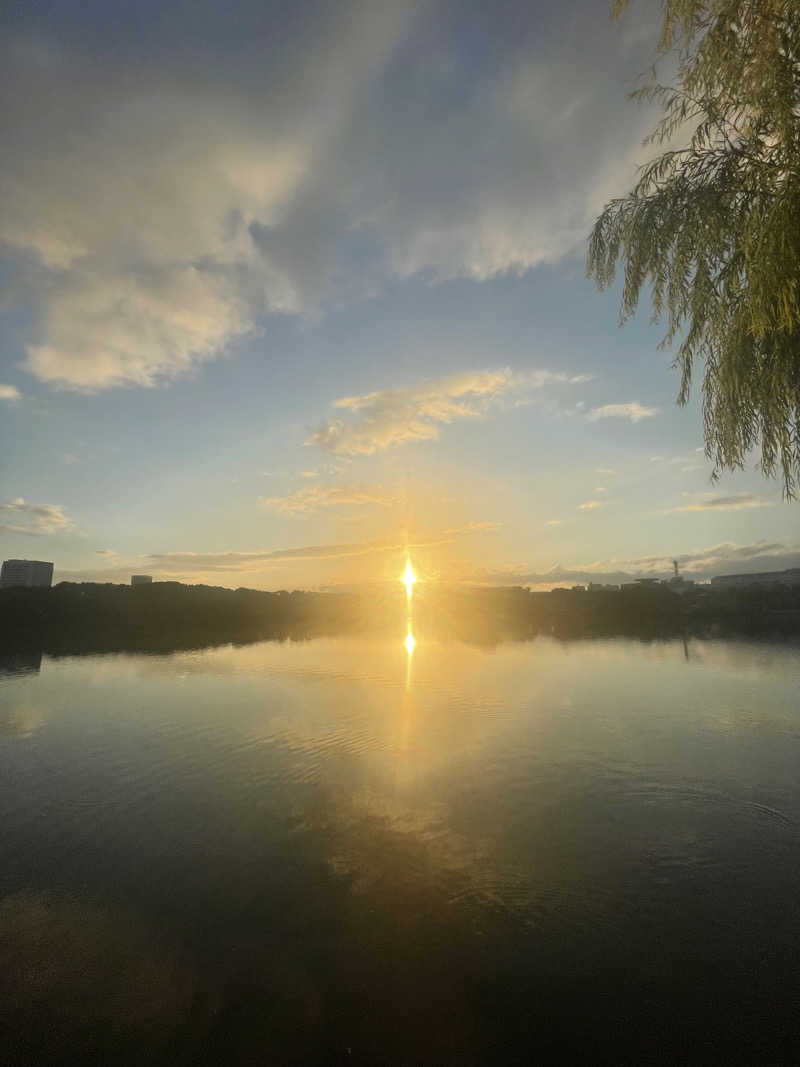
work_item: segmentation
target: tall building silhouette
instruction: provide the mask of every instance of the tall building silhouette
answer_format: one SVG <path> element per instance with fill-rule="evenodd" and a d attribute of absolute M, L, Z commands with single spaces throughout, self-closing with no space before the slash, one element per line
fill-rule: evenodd
<path fill-rule="evenodd" d="M 25 587 L 43 587 L 48 588 L 52 585 L 53 571 L 54 566 L 52 562 L 10 559 L 3 562 L 0 574 L 0 588 Z"/>

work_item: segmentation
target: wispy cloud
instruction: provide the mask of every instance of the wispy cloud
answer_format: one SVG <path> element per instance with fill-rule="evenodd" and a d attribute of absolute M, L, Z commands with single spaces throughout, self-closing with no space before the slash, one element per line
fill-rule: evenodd
<path fill-rule="evenodd" d="M 262 504 L 274 508 L 282 513 L 291 515 L 306 514 L 322 509 L 344 505 L 377 505 L 390 508 L 400 500 L 399 491 L 387 489 L 382 486 L 347 485 L 331 486 L 314 485 L 283 496 L 260 498 Z"/>
<path fill-rule="evenodd" d="M 604 502 L 596 499 L 592 499 L 584 502 L 578 505 L 578 510 L 594 510 L 602 507 Z"/>
<path fill-rule="evenodd" d="M 636 401 L 623 403 L 609 404 L 593 409 L 586 416 L 589 421 L 596 421 L 608 418 L 621 418 L 636 423 L 646 418 L 652 417 L 658 414 L 659 408 L 645 406 Z"/>
<path fill-rule="evenodd" d="M 0 400 L 14 401 L 19 399 L 21 395 L 19 390 L 15 386 L 6 384 L 0 384 Z"/>
<path fill-rule="evenodd" d="M 679 468 L 680 473 L 690 473 L 704 469 L 703 464 L 697 462 L 697 451 L 704 451 L 696 449 L 686 454 L 667 458 L 661 455 L 651 456 L 649 462 L 655 464 L 660 464 L 666 467 Z"/>
<path fill-rule="evenodd" d="M 745 492 L 730 496 L 718 497 L 706 496 L 691 503 L 686 504 L 667 510 L 671 512 L 735 511 L 773 506 L 773 501 Z"/>
<path fill-rule="evenodd" d="M 512 391 L 519 396 L 538 391 L 551 384 L 577 384 L 587 379 L 586 375 L 573 375 L 545 370 L 517 373 L 508 368 L 476 371 L 424 382 L 416 386 L 380 390 L 362 395 L 344 397 L 336 401 L 335 407 L 349 411 L 355 418 L 327 420 L 306 442 L 338 455 L 368 455 L 393 446 L 414 441 L 430 441 L 438 439 L 441 426 L 463 419 L 476 419 L 485 415 L 493 402 Z"/>
<path fill-rule="evenodd" d="M 208 571 L 252 571 L 275 564 L 300 560 L 321 560 L 345 558 L 426 548 L 446 544 L 452 538 L 444 533 L 437 536 L 409 541 L 398 539 L 338 544 L 329 544 L 264 551 L 205 553 L 183 552 L 149 554 L 145 557 L 157 572 L 186 573 Z"/>
<path fill-rule="evenodd" d="M 460 527 L 409 536 L 395 536 L 369 541 L 346 543 L 334 543 L 268 550 L 204 552 L 183 551 L 152 553 L 140 556 L 121 567 L 119 554 L 114 550 L 105 549 L 97 550 L 97 554 L 106 558 L 112 566 L 101 570 L 59 571 L 60 580 L 124 581 L 138 567 L 163 578 L 180 577 L 190 581 L 203 581 L 205 573 L 233 574 L 270 572 L 284 564 L 307 561 L 344 560 L 355 557 L 365 557 L 434 549 L 454 543 L 458 538 L 496 531 L 502 524 L 491 521 L 469 521 Z"/>
<path fill-rule="evenodd" d="M 564 521 L 560 519 L 552 519 L 546 521 L 545 525 L 548 526 L 553 527 L 561 525 Z"/>
<path fill-rule="evenodd" d="M 37 536 L 66 531 L 74 525 L 60 505 L 34 505 L 26 503 L 21 497 L 0 506 L 0 532 Z"/>
<path fill-rule="evenodd" d="M 443 536 L 452 536 L 475 533 L 484 533 L 495 532 L 503 527 L 503 523 L 498 521 L 470 521 L 462 526 L 443 530 Z"/>

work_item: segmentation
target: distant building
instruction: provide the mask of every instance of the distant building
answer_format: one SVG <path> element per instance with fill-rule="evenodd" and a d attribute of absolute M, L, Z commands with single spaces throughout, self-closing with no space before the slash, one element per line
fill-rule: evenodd
<path fill-rule="evenodd" d="M 788 570 L 734 575 L 724 575 L 713 577 L 710 582 L 713 590 L 732 588 L 737 588 L 758 585 L 780 585 L 794 587 L 800 586 L 800 568 L 793 568 Z"/>
<path fill-rule="evenodd" d="M 590 592 L 601 591 L 619 591 L 620 586 L 616 584 L 607 584 L 590 582 L 588 588 Z"/>
<path fill-rule="evenodd" d="M 24 560 L 5 560 L 0 571 L 0 588 L 25 587 L 38 587 L 49 588 L 52 584 L 54 564 L 51 562 Z"/>
<path fill-rule="evenodd" d="M 131 586 L 152 584 L 152 575 L 131 575 Z"/>

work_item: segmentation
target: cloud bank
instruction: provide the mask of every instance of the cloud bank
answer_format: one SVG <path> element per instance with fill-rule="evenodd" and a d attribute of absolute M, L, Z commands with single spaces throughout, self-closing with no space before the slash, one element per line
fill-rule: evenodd
<path fill-rule="evenodd" d="M 732 542 L 722 542 L 703 549 L 699 549 L 674 556 L 648 556 L 622 560 L 612 558 L 564 566 L 558 564 L 548 570 L 540 571 L 521 569 L 483 574 L 483 580 L 496 584 L 516 584 L 542 588 L 575 584 L 622 584 L 635 581 L 639 577 L 671 578 L 673 571 L 672 562 L 676 557 L 682 574 L 697 581 L 706 581 L 716 575 L 727 573 L 738 574 L 800 567 L 800 544 L 787 542 L 762 540 L 742 545 Z"/>
<path fill-rule="evenodd" d="M 570 20 L 530 4 L 510 3 L 498 11 L 476 0 L 449 6 L 420 0 L 287 4 L 242 0 L 197 12 L 142 0 L 133 16 L 114 7 L 20 5 L 0 45 L 4 90 L 0 140 L 6 146 L 0 176 L 0 242 L 10 269 L 7 300 L 30 308 L 26 368 L 40 380 L 57 386 L 90 391 L 125 385 L 150 387 L 189 373 L 232 349 L 241 337 L 260 328 L 268 360 L 270 315 L 303 313 L 369 295 L 388 281 L 422 275 L 432 281 L 457 278 L 485 279 L 557 260 L 582 246 L 589 224 L 610 193 L 628 184 L 649 117 L 626 104 L 626 79 L 647 66 L 651 36 L 637 25 L 643 14 L 612 26 L 604 5 L 582 0 Z"/>

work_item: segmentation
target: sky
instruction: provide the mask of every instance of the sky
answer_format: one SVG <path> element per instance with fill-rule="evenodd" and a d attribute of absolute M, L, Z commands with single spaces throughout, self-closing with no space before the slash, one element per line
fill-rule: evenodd
<path fill-rule="evenodd" d="M 0 555 L 54 560 L 57 580 L 128 581 L 131 573 L 232 587 L 329 588 L 399 578 L 407 549 L 422 579 L 535 586 L 668 573 L 673 558 L 693 577 L 800 565 L 798 511 L 752 463 L 711 483 L 698 398 L 676 407 L 679 379 L 647 307 L 620 329 L 618 289 L 599 293 L 585 275 L 586 236 L 604 203 L 631 187 L 654 116 L 627 98 L 656 59 L 658 4 L 643 0 L 615 23 L 603 1 L 403 0 L 120 3 L 55 1 L 6 7 L 0 35 L 0 143 Z"/>

